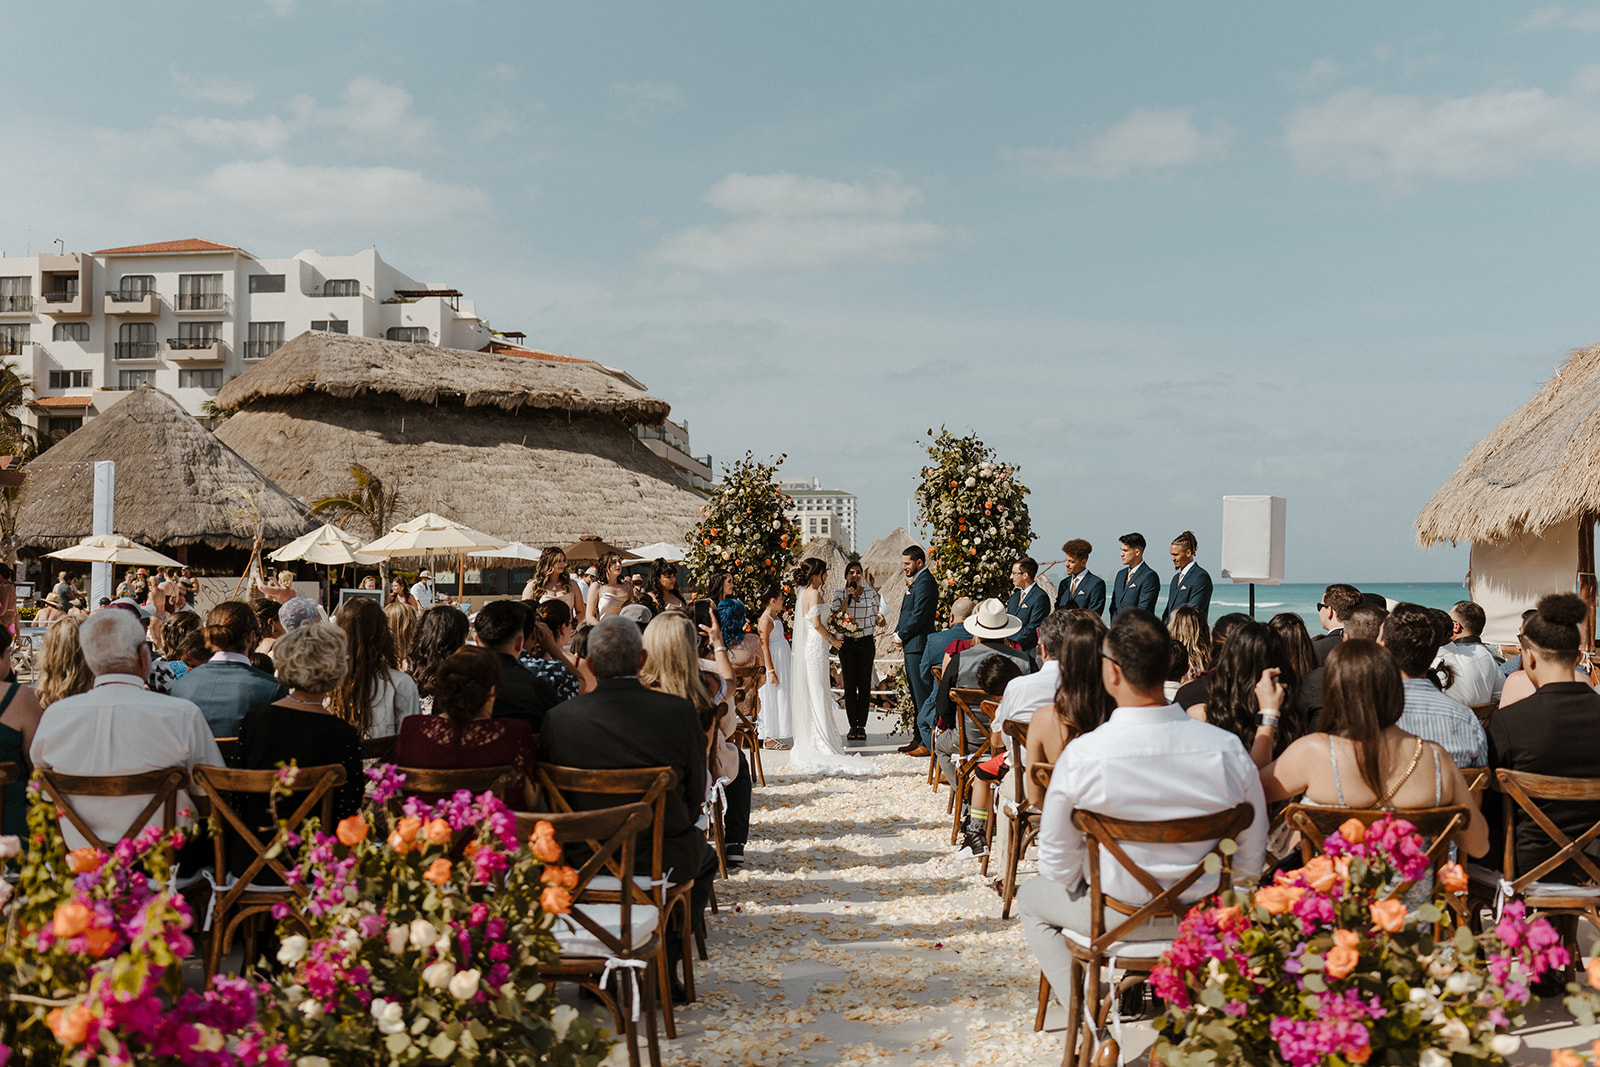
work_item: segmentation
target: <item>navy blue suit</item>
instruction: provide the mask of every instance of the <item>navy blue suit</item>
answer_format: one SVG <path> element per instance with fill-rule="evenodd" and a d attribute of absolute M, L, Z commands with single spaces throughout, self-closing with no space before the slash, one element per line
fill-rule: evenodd
<path fill-rule="evenodd" d="M 1212 577 L 1196 563 L 1191 566 L 1181 580 L 1176 572 L 1170 584 L 1166 608 L 1162 617 L 1163 623 L 1167 623 L 1175 609 L 1184 606 L 1193 606 L 1209 623 L 1209 607 L 1213 591 Z"/>
<path fill-rule="evenodd" d="M 927 694 L 925 699 L 917 701 L 918 712 L 916 721 L 918 737 L 924 747 L 933 748 L 933 732 L 937 716 L 937 687 L 934 683 L 931 671 L 934 666 L 942 662 L 948 648 L 953 642 L 970 640 L 972 636 L 962 622 L 928 636 L 923 650 L 920 654 L 920 668 Z"/>
<path fill-rule="evenodd" d="M 1012 639 L 1019 648 L 1031 655 L 1037 644 L 1037 629 L 1051 609 L 1049 594 L 1036 584 L 1032 584 L 1025 592 L 1014 590 L 1008 600 L 1007 613 L 1022 620 L 1023 626 Z"/>
<path fill-rule="evenodd" d="M 915 706 L 920 709 L 928 697 L 932 678 L 926 674 L 922 664 L 922 657 L 928 636 L 933 632 L 938 598 L 938 583 L 924 566 L 916 575 L 901 604 L 895 632 L 901 639 L 907 680 Z"/>
<path fill-rule="evenodd" d="M 1153 569 L 1141 561 L 1133 583 L 1129 585 L 1129 568 L 1123 568 L 1118 574 L 1111 594 L 1111 617 L 1112 621 L 1125 609 L 1136 607 L 1153 612 L 1160 590 L 1159 578 Z"/>
<path fill-rule="evenodd" d="M 1106 584 L 1103 579 L 1085 570 L 1080 577 L 1076 593 L 1070 593 L 1072 576 L 1064 575 L 1058 586 L 1059 597 L 1056 606 L 1057 611 L 1072 608 L 1086 609 L 1100 615 L 1104 613 L 1106 602 Z"/>

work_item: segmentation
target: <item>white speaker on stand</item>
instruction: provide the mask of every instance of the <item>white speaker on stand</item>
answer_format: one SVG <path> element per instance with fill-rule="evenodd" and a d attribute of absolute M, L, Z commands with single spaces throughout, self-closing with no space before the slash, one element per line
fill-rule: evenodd
<path fill-rule="evenodd" d="M 1283 580 L 1286 533 L 1286 501 L 1283 497 L 1263 495 L 1229 495 L 1223 497 L 1223 526 L 1220 576 L 1237 584 L 1249 584 L 1249 614 L 1255 618 L 1255 584 L 1279 585 Z"/>

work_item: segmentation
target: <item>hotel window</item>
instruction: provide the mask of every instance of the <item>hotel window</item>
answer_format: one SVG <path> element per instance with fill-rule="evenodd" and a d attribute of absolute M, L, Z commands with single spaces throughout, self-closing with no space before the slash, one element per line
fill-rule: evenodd
<path fill-rule="evenodd" d="M 156 358 L 155 323 L 149 322 L 125 323 L 119 327 L 118 340 L 115 344 L 113 355 L 116 360 L 143 359 L 151 359 Z"/>
<path fill-rule="evenodd" d="M 27 276 L 0 277 L 0 312 L 23 312 L 33 310 L 33 298 L 31 294 L 31 277 Z"/>
<path fill-rule="evenodd" d="M 185 347 L 193 348 L 207 347 L 221 340 L 222 322 L 179 322 L 178 327 L 178 341 Z"/>
<path fill-rule="evenodd" d="M 64 436 L 82 428 L 83 420 L 82 416 L 48 416 L 47 432 L 52 435 L 59 435 Z"/>
<path fill-rule="evenodd" d="M 117 389 L 122 390 L 131 390 L 136 389 L 143 385 L 154 385 L 154 370 L 146 369 L 144 370 L 122 370 L 118 372 L 118 380 Z"/>
<path fill-rule="evenodd" d="M 359 279 L 332 279 L 324 282 L 322 289 L 322 295 L 326 297 L 357 296 L 361 295 L 361 285 Z"/>
<path fill-rule="evenodd" d="M 53 326 L 52 333 L 52 341 L 65 341 L 88 342 L 90 335 L 90 327 L 88 323 L 77 322 L 75 323 L 58 323 Z"/>
<path fill-rule="evenodd" d="M 430 343 L 430 330 L 426 327 L 390 327 L 386 333 L 386 339 L 394 341 L 400 341 L 416 343 Z"/>
<path fill-rule="evenodd" d="M 21 353 L 28 340 L 28 328 L 26 324 L 0 324 L 0 355 L 16 355 Z"/>
<path fill-rule="evenodd" d="M 188 388 L 217 389 L 222 385 L 222 370 L 218 369 L 190 370 L 184 369 L 179 371 L 179 388 Z"/>
<path fill-rule="evenodd" d="M 251 322 L 248 326 L 248 337 L 245 354 L 245 359 L 263 359 L 284 344 L 284 322 Z"/>
<path fill-rule="evenodd" d="M 179 276 L 179 286 L 177 310 L 183 311 L 204 310 L 221 310 L 224 306 L 223 283 L 223 274 L 184 274 Z"/>
<path fill-rule="evenodd" d="M 249 293 L 280 293 L 285 292 L 285 275 L 281 274 L 274 275 L 257 275 L 249 277 Z"/>
<path fill-rule="evenodd" d="M 123 299 L 136 300 L 154 291 L 154 275 L 126 275 L 121 278 L 119 284 L 119 294 Z"/>
<path fill-rule="evenodd" d="M 76 388 L 92 388 L 92 371 L 71 371 L 51 370 L 48 377 L 49 388 L 55 389 Z"/>
<path fill-rule="evenodd" d="M 348 320 L 330 319 L 328 320 L 311 320 L 310 330 L 344 334 L 348 334 Z"/>

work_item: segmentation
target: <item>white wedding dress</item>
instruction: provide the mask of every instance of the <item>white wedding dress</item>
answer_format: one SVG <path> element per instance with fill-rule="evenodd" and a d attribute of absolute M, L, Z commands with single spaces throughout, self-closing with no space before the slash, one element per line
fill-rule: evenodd
<path fill-rule="evenodd" d="M 795 624 L 792 669 L 793 684 L 789 696 L 789 708 L 794 723 L 795 737 L 785 770 L 790 773 L 809 773 L 863 775 L 882 773 L 873 763 L 843 750 L 839 742 L 842 732 L 836 724 L 836 710 L 829 678 L 829 644 L 813 629 L 812 620 L 822 616 L 827 609 L 819 601 Z"/>
<path fill-rule="evenodd" d="M 774 624 L 768 640 L 777 685 L 770 677 L 758 690 L 759 707 L 758 728 L 763 739 L 787 738 L 793 736 L 790 698 L 793 687 L 793 672 L 791 651 L 781 621 Z"/>

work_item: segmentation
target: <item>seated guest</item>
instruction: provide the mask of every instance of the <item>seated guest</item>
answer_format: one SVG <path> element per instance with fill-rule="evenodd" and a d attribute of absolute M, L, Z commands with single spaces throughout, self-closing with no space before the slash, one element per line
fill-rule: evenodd
<path fill-rule="evenodd" d="M 57 593 L 53 592 L 44 597 L 33 620 L 35 625 L 46 625 L 64 618 L 68 610 L 67 606 Z"/>
<path fill-rule="evenodd" d="M 1208 672 L 1212 667 L 1216 648 L 1213 641 L 1209 625 L 1198 609 L 1190 605 L 1184 605 L 1174 610 L 1169 625 L 1169 634 L 1185 648 L 1188 668 L 1185 677 L 1178 680 L 1186 683 Z"/>
<path fill-rule="evenodd" d="M 252 709 L 283 697 L 289 690 L 272 676 L 252 666 L 248 653 L 255 640 L 257 620 L 249 605 L 236 601 L 225 601 L 212 608 L 207 617 L 203 635 L 212 654 L 205 664 L 188 672 L 173 683 L 171 694 L 197 704 L 216 737 L 237 736 L 244 715 Z"/>
<path fill-rule="evenodd" d="M 1482 767 L 1487 761 L 1487 740 L 1483 726 L 1470 708 L 1448 694 L 1447 683 L 1450 668 L 1432 666 L 1438 647 L 1439 630 L 1429 610 L 1413 603 L 1400 603 L 1384 622 L 1378 642 L 1389 650 L 1401 672 L 1404 691 L 1404 710 L 1398 721 L 1399 728 L 1415 736 L 1439 744 L 1459 767 Z"/>
<path fill-rule="evenodd" d="M 1258 766 L 1264 766 L 1305 730 L 1294 701 L 1299 681 L 1286 667 L 1287 657 L 1279 634 L 1266 624 L 1250 621 L 1238 625 L 1229 636 L 1209 681 L 1206 701 L 1186 708 L 1187 714 L 1232 732 L 1247 748 Z M 1273 679 L 1287 690 L 1288 707 L 1269 729 L 1259 722 L 1262 694 Z"/>
<path fill-rule="evenodd" d="M 1187 710 L 1197 704 L 1205 704 L 1209 688 L 1211 675 L 1230 637 L 1239 626 L 1254 621 L 1249 615 L 1242 613 L 1230 613 L 1220 617 L 1211 627 L 1212 646 L 1208 660 L 1208 670 L 1181 686 L 1173 700 Z"/>
<path fill-rule="evenodd" d="M 989 770 L 982 765 L 975 767 L 970 802 L 963 812 L 961 841 L 957 851 L 969 851 L 976 859 L 986 855 L 988 850 L 988 823 L 994 783 L 999 780 L 1004 771 L 1004 757 L 1003 753 L 985 761 Z M 1009 657 L 992 656 L 984 659 L 977 671 L 977 688 L 990 697 L 1002 697 L 1011 682 L 1022 676 L 1022 666 Z M 969 741 L 969 750 L 977 747 Z M 982 744 L 981 735 L 977 743 Z"/>
<path fill-rule="evenodd" d="M 84 657 L 79 638 L 80 623 L 69 619 L 63 619 L 50 625 L 44 636 L 42 656 L 37 672 L 34 690 L 41 710 L 66 697 L 86 692 L 93 688 L 95 676 Z"/>
<path fill-rule="evenodd" d="M 1471 601 L 1456 602 L 1448 614 L 1450 622 L 1449 641 L 1439 650 L 1438 661 L 1454 668 L 1454 679 L 1444 691 L 1468 707 L 1498 702 L 1505 680 L 1498 661 L 1480 637 L 1486 621 L 1486 615 L 1482 607 Z"/>
<path fill-rule="evenodd" d="M 1313 639 L 1319 663 L 1324 663 L 1331 652 L 1344 638 L 1344 629 L 1350 613 L 1364 602 L 1362 593 L 1353 586 L 1342 583 L 1335 583 L 1326 587 L 1322 600 L 1318 605 L 1319 622 L 1327 632 Z"/>
<path fill-rule="evenodd" d="M 371 598 L 351 598 L 338 608 L 334 621 L 347 634 L 350 670 L 330 698 L 330 710 L 355 727 L 363 738 L 395 737 L 402 719 L 419 712 L 419 699 L 416 685 L 412 678 L 398 669 L 399 658 L 393 644 L 393 637 L 385 611 Z"/>
<path fill-rule="evenodd" d="M 1589 613 L 1582 599 L 1573 593 L 1550 594 L 1539 600 L 1534 615 L 1525 620 L 1520 637 L 1522 666 L 1536 688 L 1534 694 L 1492 714 L 1488 728 L 1489 766 L 1558 777 L 1600 778 L 1600 695 L 1573 675 L 1581 647 L 1580 626 Z M 1516 870 L 1527 872 L 1558 850 L 1548 834 L 1519 811 L 1514 813 Z M 1600 816 L 1597 806 L 1588 802 L 1539 802 L 1539 806 L 1557 828 L 1573 839 L 1589 829 Z M 1582 875 L 1573 864 L 1544 876 L 1549 881 L 1578 880 Z"/>
<path fill-rule="evenodd" d="M 241 723 L 237 745 L 228 765 L 241 769 L 265 770 L 293 761 L 300 768 L 340 764 L 346 771 L 346 781 L 332 791 L 334 820 L 359 813 L 364 800 L 365 788 L 360 738 L 354 727 L 335 715 L 324 705 L 349 671 L 346 633 L 333 623 L 316 623 L 301 626 L 277 640 L 274 661 L 289 690 L 284 697 L 251 710 Z M 276 830 L 272 799 L 261 794 L 247 794 L 236 810 L 264 843 Z M 254 855 L 241 839 L 231 843 L 228 862 L 233 873 L 242 873 Z M 270 882 L 271 872 L 261 872 L 256 877 Z"/>
<path fill-rule="evenodd" d="M 974 603 L 969 597 L 957 597 L 951 607 L 951 625 L 944 630 L 927 635 L 919 663 L 924 676 L 923 681 L 927 698 L 918 709 L 916 721 L 917 734 L 900 751 L 915 758 L 927 757 L 932 750 L 934 729 L 937 718 L 937 687 L 933 681 L 932 667 L 943 663 L 946 651 L 954 641 L 968 641 L 971 636 L 964 623 L 973 610 Z"/>
<path fill-rule="evenodd" d="M 95 677 L 93 690 L 54 701 L 35 731 L 29 753 L 34 766 L 73 775 L 92 776 L 128 775 L 171 767 L 222 766 L 221 754 L 201 710 L 192 702 L 145 689 L 151 654 L 142 625 L 128 613 L 118 610 L 98 611 L 81 624 L 79 635 L 84 656 Z M 149 797 L 79 797 L 72 800 L 73 807 L 96 834 L 108 843 L 120 838 L 147 803 Z M 68 848 L 82 847 L 88 843 L 68 821 L 61 822 Z M 177 807 L 182 810 L 194 808 L 187 791 L 179 791 Z M 160 825 L 162 814 L 158 809 L 147 825 Z"/>
<path fill-rule="evenodd" d="M 1471 856 L 1483 855 L 1489 844 L 1489 831 L 1461 773 L 1442 746 L 1409 734 L 1402 726 L 1406 700 L 1399 667 L 1386 648 L 1361 638 L 1342 641 L 1328 657 L 1324 732 L 1309 734 L 1292 743 L 1282 756 L 1262 770 L 1261 779 L 1268 802 L 1303 797 L 1306 803 L 1336 807 L 1410 809 L 1462 805 L 1469 809 L 1472 820 L 1456 841 Z M 1272 712 L 1264 706 L 1264 718 Z"/>
<path fill-rule="evenodd" d="M 528 601 L 522 602 L 526 612 L 523 650 L 518 660 L 521 665 L 550 684 L 563 701 L 579 694 L 579 681 L 575 672 L 576 658 L 568 649 L 573 635 L 572 612 L 563 599 L 553 598 L 536 604 Z"/>
<path fill-rule="evenodd" d="M 469 631 L 469 622 L 467 616 L 454 607 L 440 605 L 422 614 L 413 643 L 407 654 L 408 670 L 419 692 L 419 709 L 422 714 L 432 714 L 434 696 L 434 682 L 438 671 L 448 657 L 465 646 Z"/>
<path fill-rule="evenodd" d="M 1092 918 L 1087 873 L 1087 840 L 1072 822 L 1073 812 L 1082 809 L 1121 819 L 1155 821 L 1207 816 L 1247 803 L 1254 809 L 1253 822 L 1238 836 L 1233 865 L 1236 878 L 1247 879 L 1259 872 L 1264 859 L 1268 821 L 1258 769 L 1235 734 L 1189 717 L 1165 700 L 1161 686 L 1169 661 L 1169 634 L 1152 613 L 1134 607 L 1119 614 L 1102 647 L 1101 680 L 1118 705 L 1107 722 L 1068 745 L 1058 760 L 1043 804 L 1038 842 L 1039 875 L 1021 886 L 1016 897 L 1024 933 L 1059 998 L 1071 989 L 1072 958 L 1062 930 L 1089 934 Z M 1171 881 L 1190 870 L 1215 842 L 1127 844 L 1128 857 L 1156 878 Z M 1101 883 L 1106 895 L 1133 906 L 1148 902 L 1152 895 L 1104 849 L 1100 858 Z M 1178 919 L 1161 918 L 1141 926 L 1131 938 L 1169 938 L 1177 932 Z M 1198 901 L 1216 890 L 1217 878 L 1204 875 L 1182 895 L 1185 902 Z M 1108 908 L 1103 918 L 1107 928 L 1118 924 L 1123 916 Z"/>
<path fill-rule="evenodd" d="M 272 598 L 258 597 L 249 603 L 256 616 L 257 622 L 257 642 L 252 651 L 270 657 L 276 640 L 284 634 L 285 630 L 278 613 L 287 600 L 281 602 Z"/>
<path fill-rule="evenodd" d="M 1174 700 L 1185 679 L 1189 673 L 1189 663 L 1188 652 L 1184 645 L 1174 638 L 1170 642 L 1169 649 L 1170 661 L 1167 675 L 1163 685 L 1163 692 L 1169 701 Z"/>
<path fill-rule="evenodd" d="M 391 637 L 397 660 L 398 669 L 404 671 L 408 669 L 407 657 L 414 640 L 421 613 L 417 608 L 406 604 L 393 604 L 386 606 L 383 610 L 391 632 Z"/>
<path fill-rule="evenodd" d="M 1078 609 L 1070 610 L 1053 654 L 1058 665 L 1059 683 L 1048 714 L 1036 714 L 1030 722 L 1025 758 L 1028 765 L 1057 762 L 1061 752 L 1070 741 L 1099 727 L 1116 707 L 1103 682 L 1100 659 L 1107 627 L 1097 612 Z M 1045 791 L 1030 779 L 1026 787 L 1029 804 L 1037 809 L 1042 805 Z"/>
<path fill-rule="evenodd" d="M 502 672 L 497 657 L 485 649 L 467 647 L 452 654 L 438 668 L 434 677 L 438 689 L 433 714 L 409 716 L 402 721 L 392 760 L 399 766 L 435 769 L 453 769 L 512 766 L 519 772 L 521 786 L 512 791 L 513 807 L 535 811 L 537 795 L 533 782 L 537 757 L 536 740 L 525 722 L 514 719 L 493 719 L 492 712 Z"/>
<path fill-rule="evenodd" d="M 316 601 L 306 597 L 293 597 L 277 608 L 276 617 L 279 627 L 284 633 L 309 623 L 325 621 L 321 610 Z"/>
<path fill-rule="evenodd" d="M 562 701 L 553 686 L 521 665 L 517 658 L 522 650 L 526 610 L 519 601 L 504 600 L 489 603 L 474 617 L 473 626 L 479 645 L 493 652 L 499 659 L 502 671 L 502 682 L 498 691 L 494 714 L 498 718 L 516 718 L 527 722 L 532 733 L 540 733 L 545 712 Z"/>
<path fill-rule="evenodd" d="M 154 622 L 147 630 L 160 653 L 166 661 L 174 681 L 188 672 L 190 668 L 182 659 L 179 650 L 188 638 L 201 632 L 203 623 L 195 612 L 186 609 L 174 613 L 161 625 L 159 639 L 155 638 L 156 628 Z"/>
<path fill-rule="evenodd" d="M 23 773 L 20 779 L 4 787 L 4 823 L 0 827 L 0 834 L 22 836 L 26 834 L 27 796 L 28 773 L 30 769 L 28 755 L 43 711 L 32 689 L 15 681 L 10 658 L 12 634 L 0 626 L 0 762 L 14 763 Z"/>
<path fill-rule="evenodd" d="M 1286 660 L 1285 666 L 1297 680 L 1296 701 L 1299 720 L 1308 730 L 1319 714 L 1322 706 L 1320 665 L 1308 631 L 1300 616 L 1292 612 L 1283 612 L 1272 617 L 1267 624 L 1279 635 L 1283 643 Z M 1348 621 L 1345 633 L 1350 633 Z"/>
<path fill-rule="evenodd" d="M 949 658 L 936 693 L 938 720 L 942 731 L 935 740 L 934 749 L 939 768 L 946 782 L 955 783 L 951 757 L 958 747 L 955 728 L 965 732 L 968 751 L 983 744 L 987 719 L 981 728 L 959 716 L 949 696 L 951 688 L 977 688 L 978 669 L 984 661 L 994 656 L 1002 656 L 1014 660 L 1025 674 L 1033 669 L 1031 657 L 1004 640 L 1015 634 L 1022 625 L 1021 620 L 1007 612 L 1004 603 L 991 597 L 983 602 L 964 625 L 977 643 Z"/>
<path fill-rule="evenodd" d="M 667 766 L 675 771 L 678 784 L 666 794 L 663 824 L 663 870 L 672 870 L 674 882 L 693 881 L 690 921 L 701 921 L 718 863 L 698 824 L 706 792 L 707 745 L 694 704 L 681 696 L 645 689 L 638 677 L 646 661 L 640 630 L 627 619 L 609 615 L 588 632 L 585 660 L 596 679 L 595 689 L 551 708 L 540 736 L 540 759 L 547 764 L 588 769 Z M 574 796 L 573 807 L 583 811 L 612 803 L 605 796 Z M 640 850 L 639 873 L 648 873 L 651 859 L 648 850 Z M 678 960 L 680 940 L 672 937 L 668 943 L 669 958 Z"/>

